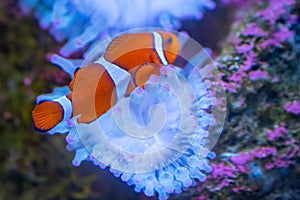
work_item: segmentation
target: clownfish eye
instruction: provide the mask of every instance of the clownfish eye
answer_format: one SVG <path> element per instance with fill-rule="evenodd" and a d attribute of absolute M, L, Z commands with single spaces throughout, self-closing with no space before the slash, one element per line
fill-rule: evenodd
<path fill-rule="evenodd" d="M 168 37 L 166 41 L 167 46 L 168 45 L 171 45 L 172 43 L 172 38 L 170 37 Z"/>

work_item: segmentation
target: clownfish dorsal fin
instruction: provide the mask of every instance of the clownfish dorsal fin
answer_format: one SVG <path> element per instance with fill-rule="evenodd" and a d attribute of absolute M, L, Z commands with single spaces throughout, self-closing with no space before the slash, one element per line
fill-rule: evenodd
<path fill-rule="evenodd" d="M 52 101 L 45 101 L 35 106 L 34 110 L 32 112 L 33 122 L 34 128 L 38 131 L 42 132 L 46 132 L 50 130 L 63 120 L 64 116 L 64 112 L 63 108 L 58 102 Z"/>
<path fill-rule="evenodd" d="M 76 79 L 78 72 L 80 69 L 81 68 L 77 68 L 74 74 L 74 77 L 72 81 L 70 82 L 69 87 L 71 91 L 73 91 L 74 83 L 74 82 Z"/>
<path fill-rule="evenodd" d="M 136 33 L 124 34 L 119 36 L 112 41 L 108 46 L 105 53 L 104 52 L 104 57 L 107 61 L 112 63 L 127 71 L 137 67 L 146 62 L 155 62 L 159 61 L 158 55 L 154 56 L 153 54 L 155 53 L 154 46 L 153 37 L 150 32 L 145 32 L 143 33 Z"/>
<path fill-rule="evenodd" d="M 105 53 L 104 56 L 105 59 L 110 62 L 113 62 L 121 56 L 125 54 L 127 50 L 127 48 L 129 52 L 131 48 L 130 48 L 129 44 L 132 43 L 135 37 L 133 34 L 124 34 L 119 36 L 113 40 L 112 41 L 107 48 Z"/>
<path fill-rule="evenodd" d="M 111 57 L 113 53 L 114 55 L 116 50 L 117 51 L 119 50 L 117 50 L 120 46 L 125 45 L 128 40 L 130 41 L 133 36 L 130 34 L 124 34 L 117 37 L 118 38 L 113 39 L 106 50 L 105 54 L 107 57 Z"/>

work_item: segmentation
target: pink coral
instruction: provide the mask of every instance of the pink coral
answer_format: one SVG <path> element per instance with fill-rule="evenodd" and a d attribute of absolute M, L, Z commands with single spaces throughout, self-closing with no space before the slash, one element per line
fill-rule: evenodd
<path fill-rule="evenodd" d="M 237 172 L 237 171 L 233 166 L 225 165 L 225 163 L 221 163 L 217 165 L 216 164 L 212 164 L 213 169 L 212 174 L 212 176 L 214 179 L 218 177 L 222 177 L 227 176 L 231 178 L 237 177 L 235 176 L 235 172 Z"/>
<path fill-rule="evenodd" d="M 281 26 L 280 29 L 273 34 L 272 37 L 269 38 L 262 41 L 258 46 L 258 48 L 262 50 L 272 46 L 277 47 L 277 46 L 281 47 L 282 46 L 281 42 L 282 43 L 290 39 L 294 36 L 295 33 L 287 28 L 286 26 Z"/>
<path fill-rule="evenodd" d="M 273 141 L 278 138 L 284 137 L 288 132 L 288 128 L 287 130 L 284 126 L 285 126 L 285 123 L 281 123 L 280 126 L 276 126 L 274 130 L 269 130 L 267 131 L 268 135 L 268 137 L 269 141 Z"/>
<path fill-rule="evenodd" d="M 196 200 L 209 200 L 210 198 L 204 195 L 201 195 L 197 197 Z"/>
<path fill-rule="evenodd" d="M 236 167 L 236 171 L 238 172 L 247 173 L 245 174 L 249 173 L 249 172 L 246 167 L 246 164 L 255 160 L 255 158 L 262 159 L 262 158 L 266 158 L 270 156 L 276 156 L 277 154 L 277 149 L 274 147 L 268 147 L 260 146 L 262 147 L 257 147 L 257 148 L 253 150 L 248 152 L 244 152 L 233 156 L 231 158 L 232 163 L 234 163 Z M 266 169 L 270 169 L 276 167 L 274 166 L 278 166 L 272 162 L 266 164 Z"/>
<path fill-rule="evenodd" d="M 258 12 L 257 11 L 257 16 L 260 17 L 261 17 L 267 20 L 271 23 L 271 25 L 275 24 L 276 20 L 277 19 L 286 12 L 286 7 L 295 4 L 295 0 L 284 0 L 286 1 L 278 0 L 272 0 L 271 2 L 270 0 L 269 6 L 265 9 Z"/>
<path fill-rule="evenodd" d="M 248 24 L 242 34 L 246 36 L 257 36 L 266 37 L 268 34 L 264 31 L 255 23 L 251 23 L 249 24 Z"/>
<path fill-rule="evenodd" d="M 281 43 L 273 38 L 269 38 L 265 40 L 260 44 L 259 43 L 258 48 L 262 50 L 267 48 L 270 47 L 274 47 L 279 46 L 280 48 L 281 44 Z"/>
<path fill-rule="evenodd" d="M 236 46 L 236 48 L 239 54 L 240 52 L 240 54 L 248 52 L 253 49 L 254 45 L 252 44 L 242 44 L 244 45 Z"/>
<path fill-rule="evenodd" d="M 233 187 L 232 190 L 233 192 L 240 193 L 240 192 L 245 190 L 247 188 L 244 186 L 240 186 L 238 187 Z"/>
<path fill-rule="evenodd" d="M 234 83 L 228 83 L 224 82 L 223 84 L 225 89 L 232 93 L 236 93 L 237 92 L 236 87 Z"/>
<path fill-rule="evenodd" d="M 298 101 L 294 100 L 295 101 L 285 104 L 284 107 L 285 111 L 286 111 L 293 114 L 297 115 L 300 114 L 300 103 Z"/>
<path fill-rule="evenodd" d="M 279 31 L 274 33 L 274 39 L 280 42 L 283 42 L 293 37 L 291 36 L 294 36 L 294 32 L 289 30 L 286 26 L 282 26 Z"/>
<path fill-rule="evenodd" d="M 234 74 L 230 77 L 229 78 L 230 81 L 237 82 L 242 82 L 243 78 L 246 77 L 246 73 L 240 70 L 236 71 L 238 72 L 232 73 Z"/>
<path fill-rule="evenodd" d="M 252 51 L 248 53 L 246 57 L 246 60 L 242 66 L 241 64 L 241 70 L 245 71 L 249 71 L 247 70 L 251 69 L 252 65 L 255 64 L 256 56 L 256 54 Z"/>
<path fill-rule="evenodd" d="M 257 147 L 259 148 L 255 149 L 254 153 L 253 151 L 255 157 L 258 158 L 265 158 L 271 155 L 276 155 L 277 153 L 277 152 L 276 148 L 272 147 Z"/>
<path fill-rule="evenodd" d="M 274 166 L 277 167 L 285 167 L 285 168 L 292 164 L 294 164 L 295 161 L 287 159 L 287 158 L 286 154 L 283 154 L 281 155 L 274 160 Z"/>
<path fill-rule="evenodd" d="M 289 20 L 288 18 L 288 23 L 291 24 L 296 24 L 298 20 L 298 16 L 294 14 L 295 15 L 290 15 Z"/>
<path fill-rule="evenodd" d="M 220 190 L 222 188 L 230 185 L 229 181 L 226 179 L 224 179 L 219 185 Z"/>
<path fill-rule="evenodd" d="M 237 155 L 231 157 L 231 160 L 234 164 L 239 165 L 243 165 L 247 163 L 248 162 L 253 160 L 253 156 L 252 153 L 248 152 L 243 152 L 245 153 L 241 153 Z"/>
<path fill-rule="evenodd" d="M 211 188 L 209 189 L 212 191 L 220 191 L 221 189 L 230 185 L 230 183 L 228 179 L 223 179 L 222 181 L 215 186 L 214 186 Z"/>
<path fill-rule="evenodd" d="M 255 71 L 251 71 L 249 74 L 249 78 L 254 81 L 260 79 L 268 79 L 268 75 L 266 71 L 263 71 L 259 69 Z"/>
<path fill-rule="evenodd" d="M 299 146 L 296 144 L 292 144 L 292 146 L 285 152 L 287 153 L 283 153 L 274 158 L 275 159 L 271 161 L 267 163 L 266 162 L 265 168 L 268 170 L 272 169 L 276 167 L 278 168 L 282 167 L 286 167 L 285 168 L 295 164 L 295 160 L 293 158 L 297 157 L 295 156 L 300 156 L 299 151 Z"/>

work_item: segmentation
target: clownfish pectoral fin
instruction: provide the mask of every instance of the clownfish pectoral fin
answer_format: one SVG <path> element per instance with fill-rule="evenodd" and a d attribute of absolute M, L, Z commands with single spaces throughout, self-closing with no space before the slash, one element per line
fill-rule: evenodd
<path fill-rule="evenodd" d="M 154 63 L 148 64 L 149 63 L 142 65 L 137 68 L 134 72 L 130 72 L 132 73 L 132 81 L 134 86 L 137 87 L 144 87 L 144 85 L 149 79 L 151 75 L 155 75 L 159 76 L 160 74 L 160 69 L 162 65 L 160 64 L 152 64 Z"/>
<path fill-rule="evenodd" d="M 57 102 L 51 101 L 45 101 L 35 106 L 34 110 L 32 111 L 32 115 L 34 128 L 38 131 L 42 132 L 46 132 L 50 130 L 63 120 L 64 115 L 64 111 L 62 106 Z"/>
<path fill-rule="evenodd" d="M 126 91 L 125 96 L 126 97 L 130 96 L 131 92 L 133 92 L 135 88 L 135 86 L 133 82 L 131 80 L 130 83 L 129 83 Z"/>

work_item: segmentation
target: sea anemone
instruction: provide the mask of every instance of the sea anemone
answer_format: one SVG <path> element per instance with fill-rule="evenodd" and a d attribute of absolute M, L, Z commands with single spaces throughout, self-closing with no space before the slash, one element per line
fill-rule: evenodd
<path fill-rule="evenodd" d="M 70 1 L 66 0 L 58 1 L 30 0 L 19 0 L 20 7 L 25 14 L 33 10 L 36 18 L 38 19 L 41 27 L 45 29 L 49 29 L 50 34 L 58 41 L 68 41 L 60 51 L 60 55 L 67 56 L 85 47 L 91 43 L 103 38 L 108 34 L 112 34 L 133 28 L 142 27 L 162 27 L 176 29 L 180 27 L 181 20 L 190 19 L 201 19 L 205 10 L 210 10 L 215 8 L 215 3 L 211 0 L 187 0 L 178 0 L 170 2 L 166 0 L 151 0 L 117 1 L 113 0 L 109 1 L 97 0 Z"/>
<path fill-rule="evenodd" d="M 203 182 L 206 178 L 205 173 L 210 173 L 212 169 L 208 159 L 213 159 L 216 155 L 210 151 L 220 135 L 225 116 L 224 101 L 216 101 L 221 99 L 225 100 L 224 92 L 216 70 L 206 50 L 185 34 L 177 33 L 183 49 L 178 56 L 187 61 L 181 68 L 171 65 L 162 66 L 160 75 L 151 75 L 144 87 L 137 87 L 128 97 L 122 96 L 109 111 L 90 123 L 77 123 L 77 116 L 63 121 L 54 128 L 57 132 L 68 134 L 66 138 L 68 151 L 76 151 L 72 164 L 76 166 L 80 165 L 83 160 L 87 160 L 103 168 L 109 167 L 112 173 L 130 185 L 135 185 L 135 192 L 143 191 L 146 196 L 152 196 L 158 193 L 159 199 L 166 199 L 168 193 L 179 193 L 189 187 L 196 184 L 196 180 Z M 112 39 L 109 38 L 89 52 L 80 67 L 100 61 L 103 50 Z M 51 60 L 61 66 L 70 76 L 78 66 L 71 61 L 54 54 Z M 67 94 L 68 90 L 58 89 L 53 94 L 39 96 L 38 101 L 54 99 Z M 118 69 L 114 73 L 119 74 Z M 188 51 L 191 47 L 193 51 Z"/>

